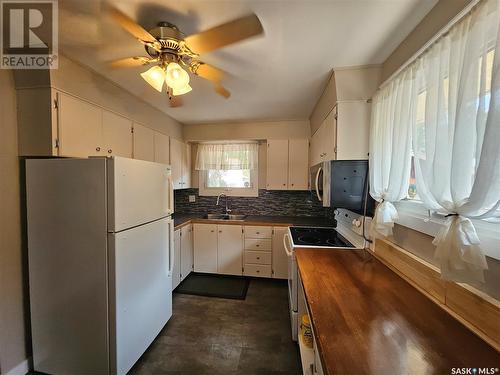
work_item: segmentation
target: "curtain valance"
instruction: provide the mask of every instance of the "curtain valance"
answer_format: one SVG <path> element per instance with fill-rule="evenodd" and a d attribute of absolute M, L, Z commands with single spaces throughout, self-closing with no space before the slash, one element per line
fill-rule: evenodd
<path fill-rule="evenodd" d="M 252 170 L 257 168 L 258 162 L 258 143 L 236 143 L 234 144 L 199 144 L 197 154 L 195 168 L 197 170 Z"/>

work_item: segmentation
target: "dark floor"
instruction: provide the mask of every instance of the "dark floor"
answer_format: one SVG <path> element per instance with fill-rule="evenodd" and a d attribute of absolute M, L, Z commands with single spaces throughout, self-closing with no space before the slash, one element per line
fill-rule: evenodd
<path fill-rule="evenodd" d="M 173 302 L 173 316 L 157 338 L 131 371 L 131 374 L 253 374 L 301 374 L 301 368 L 297 344 L 292 342 L 288 306 L 287 283 L 275 280 L 252 279 L 245 301 L 187 295 L 174 293 Z"/>

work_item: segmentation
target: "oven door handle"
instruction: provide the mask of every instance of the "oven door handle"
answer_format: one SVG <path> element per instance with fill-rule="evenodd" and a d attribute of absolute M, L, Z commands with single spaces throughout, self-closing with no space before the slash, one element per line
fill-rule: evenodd
<path fill-rule="evenodd" d="M 322 197 L 319 191 L 319 180 L 320 174 L 323 169 L 322 167 L 319 167 L 317 173 L 316 172 L 315 183 L 315 190 L 319 201 L 322 201 Z"/>
<path fill-rule="evenodd" d="M 292 257 L 293 256 L 293 252 L 290 248 L 290 251 L 287 246 L 287 238 L 290 239 L 289 234 L 287 233 L 285 233 L 283 237 L 283 245 L 286 253 L 288 257 Z M 289 242 L 291 242 L 290 240 Z"/>

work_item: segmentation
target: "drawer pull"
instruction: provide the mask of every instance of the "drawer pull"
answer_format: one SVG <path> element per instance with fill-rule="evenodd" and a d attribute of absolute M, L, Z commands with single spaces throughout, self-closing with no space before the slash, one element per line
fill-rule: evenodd
<path fill-rule="evenodd" d="M 256 234 L 260 234 L 260 232 L 256 232 Z"/>
<path fill-rule="evenodd" d="M 260 260 L 260 257 L 256 257 L 257 260 Z"/>
<path fill-rule="evenodd" d="M 260 270 L 256 270 L 256 273 L 260 273 Z"/>
<path fill-rule="evenodd" d="M 256 243 L 256 247 L 259 247 L 261 245 L 257 244 Z"/>

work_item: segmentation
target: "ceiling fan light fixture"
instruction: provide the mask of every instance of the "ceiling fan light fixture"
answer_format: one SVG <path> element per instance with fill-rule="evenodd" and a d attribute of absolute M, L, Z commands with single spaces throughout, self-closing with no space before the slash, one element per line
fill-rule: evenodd
<path fill-rule="evenodd" d="M 188 73 L 178 64 L 174 62 L 167 64 L 165 80 L 166 84 L 174 90 L 181 90 L 185 88 L 185 87 L 189 85 L 190 78 Z M 189 92 L 190 90 L 186 91 Z"/>
<path fill-rule="evenodd" d="M 192 91 L 192 87 L 188 84 L 182 88 L 178 89 L 173 88 L 172 91 L 172 95 L 176 96 L 185 94 L 191 91 Z"/>
<path fill-rule="evenodd" d="M 158 91 L 161 92 L 165 81 L 165 76 L 166 74 L 164 69 L 159 66 L 155 66 L 140 74 L 142 78 L 149 84 Z"/>

